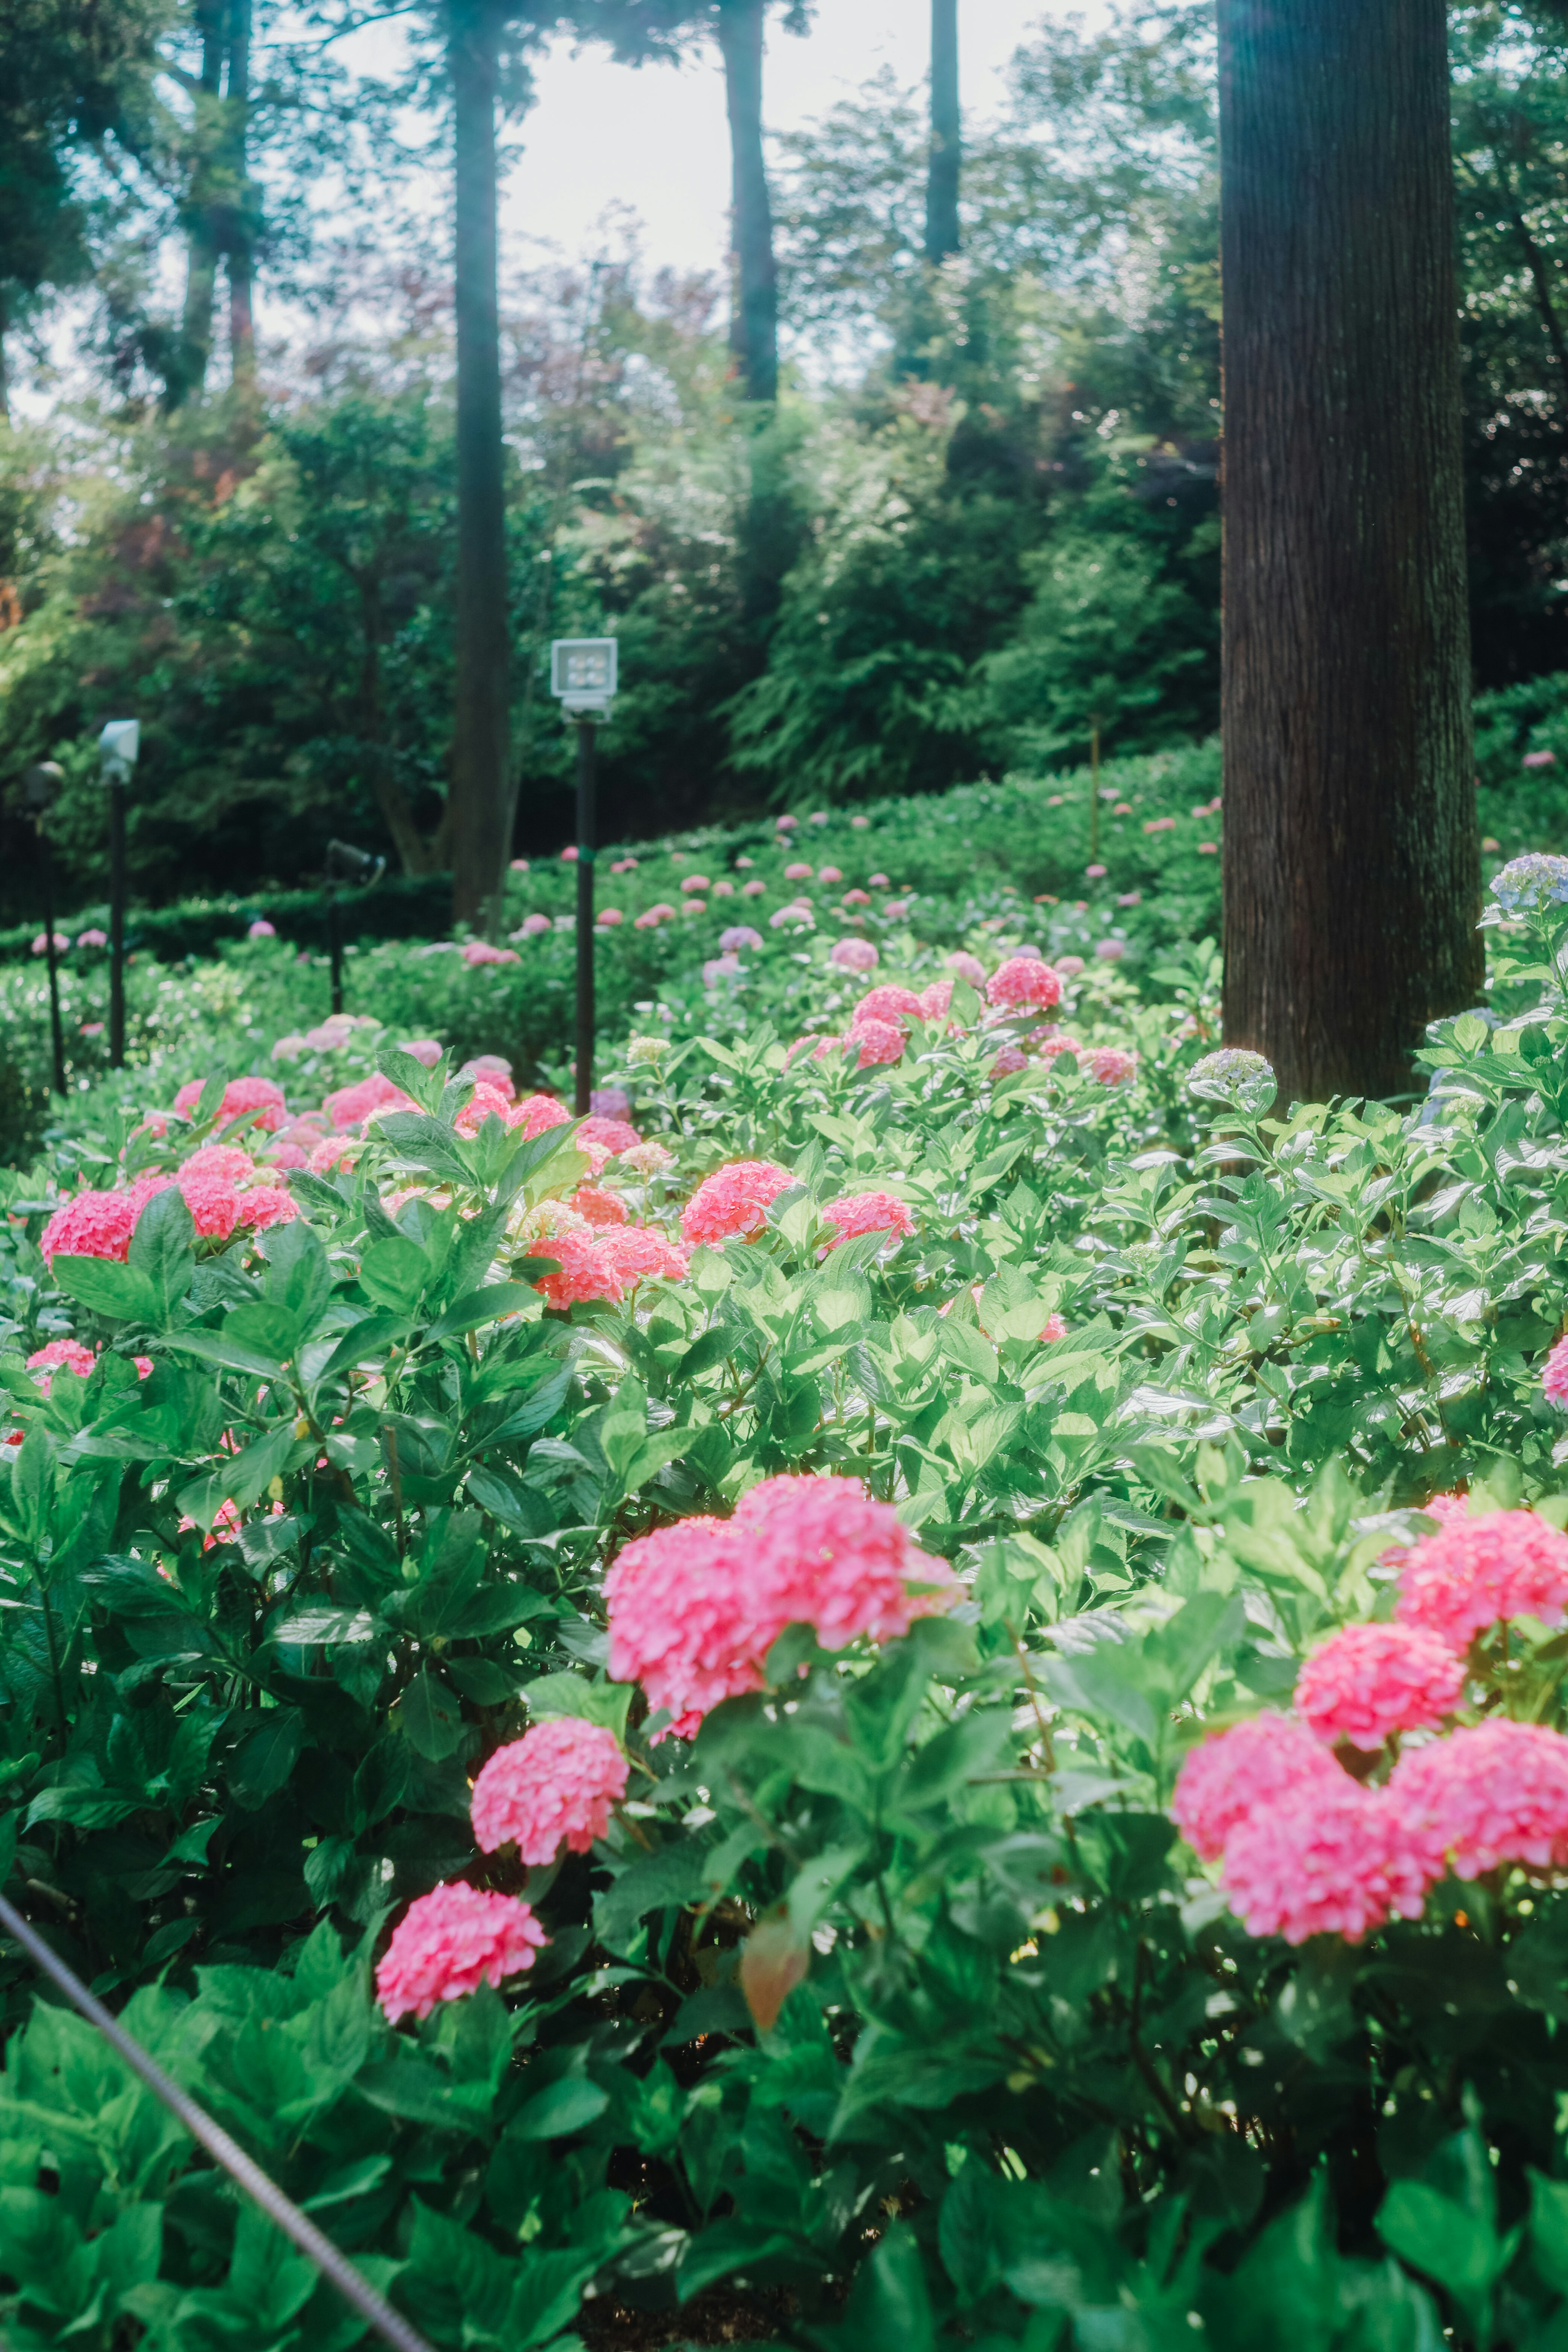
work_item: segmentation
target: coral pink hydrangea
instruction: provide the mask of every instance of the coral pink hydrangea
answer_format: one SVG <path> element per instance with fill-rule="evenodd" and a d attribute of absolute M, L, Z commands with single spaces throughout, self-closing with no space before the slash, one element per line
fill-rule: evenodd
<path fill-rule="evenodd" d="M 827 1245 L 830 1249 L 868 1233 L 881 1232 L 906 1237 L 914 1233 L 913 1221 L 907 1205 L 884 1191 L 873 1190 L 853 1195 L 842 1196 L 825 1204 L 822 1213 L 825 1220 L 837 1228 L 836 1238 Z"/>
<path fill-rule="evenodd" d="M 283 1125 L 287 1116 L 284 1093 L 274 1082 L 259 1076 L 247 1076 L 229 1081 L 225 1087 L 218 1113 L 219 1121 L 228 1121 L 252 1111 L 258 1114 L 252 1124 L 270 1132 Z M 174 1105 L 174 1112 L 183 1118 L 193 1118 L 205 1082 L 197 1078 L 178 1089 Z"/>
<path fill-rule="evenodd" d="M 336 1130 L 359 1125 L 377 1109 L 414 1110 L 416 1107 L 412 1099 L 381 1073 L 374 1073 L 363 1079 L 326 1095 L 322 1105 Z"/>
<path fill-rule="evenodd" d="M 85 1380 L 93 1370 L 96 1361 L 95 1352 L 75 1339 L 60 1339 L 49 1342 L 26 1358 L 26 1369 L 37 1375 L 37 1384 L 46 1398 L 51 1393 L 53 1370 L 66 1370 Z"/>
<path fill-rule="evenodd" d="M 1286 1803 L 1255 1808 L 1237 1823 L 1226 1841 L 1221 1879 L 1236 1913 L 1254 1936 L 1279 1935 L 1293 1946 L 1318 1933 L 1336 1933 L 1354 1942 L 1394 1916 L 1419 1917 L 1426 1876 L 1408 1844 L 1399 1810 L 1386 1790 L 1363 1789 L 1342 1773 L 1338 1788 L 1313 1788 Z"/>
<path fill-rule="evenodd" d="M 986 978 L 984 967 L 976 957 L 965 950 L 955 950 L 946 957 L 947 967 L 956 977 L 962 979 L 977 990 L 984 988 Z"/>
<path fill-rule="evenodd" d="M 855 1007 L 851 1018 L 851 1027 L 858 1030 L 869 1022 L 895 1024 L 923 1017 L 921 996 L 918 992 L 898 983 L 879 983 L 866 992 Z"/>
<path fill-rule="evenodd" d="M 1099 1046 L 1090 1048 L 1080 1056 L 1080 1065 L 1100 1083 L 1108 1087 L 1129 1083 L 1136 1075 L 1138 1061 L 1137 1054 L 1111 1046 Z"/>
<path fill-rule="evenodd" d="M 600 1150 L 607 1158 L 635 1148 L 642 1139 L 636 1128 L 624 1119 L 592 1114 L 579 1121 L 574 1140 L 584 1150 Z"/>
<path fill-rule="evenodd" d="M 1404 1559 L 1397 1614 L 1403 1622 L 1426 1628 L 1458 1652 L 1497 1621 L 1524 1615 L 1556 1623 L 1568 1605 L 1568 1538 L 1531 1511 L 1511 1511 L 1449 1517 L 1436 1534 L 1412 1546 Z"/>
<path fill-rule="evenodd" d="M 509 1122 L 512 1108 L 509 1095 L 493 1084 L 482 1078 L 476 1081 L 473 1092 L 468 1101 L 458 1114 L 454 1123 L 456 1132 L 466 1137 L 475 1137 L 489 1118 L 495 1118 L 504 1125 Z"/>
<path fill-rule="evenodd" d="M 1568 1866 L 1568 1738 L 1542 1725 L 1494 1719 L 1422 1747 L 1403 1757 L 1389 1782 L 1388 1794 L 1399 1811 L 1407 1846 L 1434 1879 L 1447 1868 L 1467 1880 L 1506 1863 L 1522 1863 L 1542 1869 Z"/>
<path fill-rule="evenodd" d="M 855 1023 L 843 1042 L 847 1051 L 858 1049 L 858 1066 L 861 1068 L 895 1064 L 902 1058 L 905 1044 L 905 1032 L 894 1023 L 879 1019 L 861 1019 L 858 1013 Z"/>
<path fill-rule="evenodd" d="M 472 1790 L 471 1817 L 477 1843 L 488 1853 L 512 1843 L 522 1863 L 531 1866 L 553 1863 L 563 1841 L 569 1851 L 584 1854 L 607 1829 L 611 1806 L 625 1797 L 628 1763 L 615 1735 L 605 1727 L 573 1717 L 548 1718 L 492 1755 L 479 1773 Z"/>
<path fill-rule="evenodd" d="M 698 1187 L 681 1217 L 682 1234 L 689 1243 L 711 1244 L 731 1237 L 752 1235 L 764 1224 L 766 1207 L 794 1181 L 786 1170 L 768 1160 L 741 1160 L 726 1164 L 705 1179 Z"/>
<path fill-rule="evenodd" d="M 125 1261 L 138 1210 L 131 1192 L 90 1190 L 79 1192 L 55 1211 L 46 1225 L 39 1244 L 46 1262 L 51 1265 L 56 1255 L 79 1255 Z"/>
<path fill-rule="evenodd" d="M 921 1551 L 892 1507 L 868 1495 L 858 1480 L 830 1475 L 786 1475 L 762 1482 L 747 1492 L 731 1522 L 742 1538 L 753 1601 L 768 1643 L 789 1623 L 809 1623 L 825 1648 L 837 1649 L 860 1634 L 885 1641 L 904 1635 L 916 1617 L 945 1609 L 961 1591 L 947 1563 Z"/>
<path fill-rule="evenodd" d="M 625 1290 L 629 1291 L 643 1279 L 656 1277 L 675 1280 L 685 1280 L 689 1269 L 689 1254 L 651 1228 L 628 1225 L 601 1233 L 596 1245 L 604 1261 L 608 1264 Z"/>
<path fill-rule="evenodd" d="M 752 1601 L 746 1549 L 731 1522 L 696 1516 L 633 1540 L 622 1549 L 605 1578 L 610 1675 L 615 1680 L 639 1682 L 654 1710 L 668 1710 L 676 1737 L 692 1738 L 706 1713 L 724 1699 L 763 1687 L 761 1660 L 769 1643 Z"/>
<path fill-rule="evenodd" d="M 523 1097 L 511 1108 L 508 1123 L 529 1139 L 534 1137 L 552 1127 L 567 1123 L 572 1115 L 556 1097 L 542 1093 L 534 1093 Z"/>
<path fill-rule="evenodd" d="M 995 1008 L 1049 1008 L 1060 1001 L 1061 981 L 1052 966 L 1037 957 L 1015 957 L 1002 963 L 990 978 L 985 990 L 987 1000 Z"/>
<path fill-rule="evenodd" d="M 1329 1752 L 1302 1724 L 1270 1711 L 1265 1711 L 1201 1742 L 1186 1755 L 1178 1775 L 1171 1811 L 1183 1836 L 1205 1862 L 1217 1861 L 1232 1832 L 1254 1807 L 1274 1808 L 1304 1790 L 1331 1794 L 1349 1780 Z"/>
<path fill-rule="evenodd" d="M 1542 1391 L 1548 1402 L 1561 1408 L 1568 1409 L 1568 1336 L 1557 1341 L 1549 1354 L 1542 1372 Z"/>
<path fill-rule="evenodd" d="M 1419 1626 L 1386 1623 L 1352 1624 L 1331 1636 L 1304 1664 L 1295 1686 L 1295 1706 L 1317 1738 L 1331 1743 L 1346 1741 L 1365 1751 L 1377 1748 L 1392 1733 L 1429 1727 L 1454 1711 L 1461 1696 L 1465 1680 L 1462 1662 L 1438 1635 Z"/>
<path fill-rule="evenodd" d="M 558 1261 L 560 1271 L 542 1277 L 535 1286 L 552 1305 L 561 1308 L 598 1300 L 617 1304 L 643 1279 L 658 1276 L 682 1280 L 689 1268 L 686 1254 L 651 1230 L 626 1225 L 585 1233 L 569 1231 L 538 1243 L 534 1255 Z"/>
<path fill-rule="evenodd" d="M 573 1194 L 570 1206 L 592 1225 L 603 1228 L 624 1225 L 627 1223 L 628 1213 L 625 1203 L 614 1194 L 591 1184 L 584 1184 Z"/>
<path fill-rule="evenodd" d="M 376 1969 L 376 1991 L 381 2007 L 392 2023 L 409 2012 L 422 2021 L 440 2002 L 469 1995 L 482 1981 L 498 1988 L 507 1978 L 532 1967 L 535 1952 L 549 1941 L 530 1906 L 513 1897 L 476 1889 L 460 1881 L 440 1885 L 410 1905 Z"/>
<path fill-rule="evenodd" d="M 920 1018 L 926 1021 L 942 1018 L 949 1013 L 953 987 L 952 980 L 943 980 L 933 982 L 919 993 Z"/>

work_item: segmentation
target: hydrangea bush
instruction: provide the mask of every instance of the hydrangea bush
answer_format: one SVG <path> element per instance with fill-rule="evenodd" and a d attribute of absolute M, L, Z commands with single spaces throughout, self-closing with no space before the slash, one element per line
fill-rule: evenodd
<path fill-rule="evenodd" d="M 1551 888 L 1503 884 L 1492 925 L 1504 1016 L 1442 1024 L 1419 1108 L 1274 1106 L 1268 1066 L 1215 1046 L 1211 963 L 1173 961 L 1145 993 L 1114 960 L 893 941 L 873 969 L 786 946 L 776 985 L 726 1028 L 647 1012 L 586 1122 L 545 1091 L 368 1022 L 133 1102 L 17 1189 L 4 1242 L 8 1464 L 0 1479 L 0 1841 L 8 1894 L 438 2346 L 565 2348 L 629 2305 L 675 2335 L 744 2327 L 815 2352 L 935 2347 L 1558 2347 L 1568 2338 L 1568 1478 L 1563 1477 L 1564 910 Z M 353 2326 L 93 2041 L 1 1952 L 0 2318 L 14 2345 L 347 2347 Z"/>

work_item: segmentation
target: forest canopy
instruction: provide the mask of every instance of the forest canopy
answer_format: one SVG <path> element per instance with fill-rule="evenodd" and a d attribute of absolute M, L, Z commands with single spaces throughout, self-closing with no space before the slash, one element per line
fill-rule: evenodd
<path fill-rule="evenodd" d="M 1218 711 L 1219 274 L 1212 12 L 1165 0 L 1121 9 L 1106 30 L 1047 21 L 1016 53 L 1000 112 L 964 123 L 958 250 L 930 255 L 927 97 L 884 75 L 765 151 L 781 358 L 777 403 L 751 398 L 722 282 L 665 269 L 626 218 L 571 267 L 501 271 L 500 317 L 512 851 L 550 851 L 568 835 L 571 747 L 542 690 L 552 635 L 615 633 L 624 686 L 601 765 L 605 831 L 629 836 L 802 799 L 824 805 L 1078 759 L 1097 725 L 1108 750 L 1132 753 L 1212 732 Z M 458 517 L 450 227 L 417 212 L 453 132 L 438 11 L 416 13 L 402 85 L 352 74 L 335 16 L 204 0 L 12 9 L 0 34 L 0 146 L 9 184 L 0 247 L 0 324 L 14 399 L 0 437 L 0 738 L 10 826 L 29 762 L 54 758 L 67 772 L 56 841 L 71 885 L 91 887 L 103 853 L 93 741 L 106 717 L 140 714 L 145 744 L 130 841 L 133 887 L 145 896 L 300 879 L 336 834 L 376 847 L 413 874 L 449 864 Z M 1452 10 L 1454 156 L 1461 278 L 1468 528 L 1476 685 L 1496 688 L 1561 667 L 1568 561 L 1567 17 L 1545 0 Z M 637 49 L 623 9 L 583 5 L 574 29 L 662 75 L 721 24 L 725 11 L 666 9 L 660 39 Z M 497 105 L 508 135 L 527 136 L 530 57 L 568 11 L 508 17 L 498 50 Z M 255 338 L 255 285 L 277 290 L 289 332 Z"/>

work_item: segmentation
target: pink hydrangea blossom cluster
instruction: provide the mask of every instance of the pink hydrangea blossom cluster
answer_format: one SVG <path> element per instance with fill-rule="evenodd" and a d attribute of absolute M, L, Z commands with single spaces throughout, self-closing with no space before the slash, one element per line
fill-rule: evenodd
<path fill-rule="evenodd" d="M 868 971 L 876 969 L 879 961 L 879 950 L 872 942 L 849 934 L 837 940 L 829 951 L 829 963 L 852 971 Z"/>
<path fill-rule="evenodd" d="M 1568 1538 L 1531 1511 L 1515 1510 L 1474 1515 L 1456 1513 L 1447 1517 L 1436 1534 L 1413 1545 L 1404 1558 L 1397 1614 L 1402 1622 L 1432 1632 L 1456 1652 L 1464 1652 L 1473 1638 L 1498 1622 L 1525 1615 L 1556 1624 L 1568 1608 Z"/>
<path fill-rule="evenodd" d="M 867 1233 L 881 1232 L 899 1236 L 912 1235 L 915 1224 L 907 1205 L 884 1191 L 873 1190 L 856 1194 L 842 1196 L 825 1204 L 822 1213 L 825 1221 L 837 1228 L 835 1239 L 827 1244 L 829 1250 Z"/>
<path fill-rule="evenodd" d="M 1135 1053 L 1113 1046 L 1103 1045 L 1090 1048 L 1079 1055 L 1080 1065 L 1100 1084 L 1109 1087 L 1128 1084 L 1136 1076 L 1138 1058 Z"/>
<path fill-rule="evenodd" d="M 1455 1710 L 1462 1696 L 1465 1679 L 1463 1662 L 1437 1634 L 1419 1626 L 1390 1623 L 1352 1624 L 1335 1633 L 1308 1659 L 1296 1681 L 1295 1706 L 1313 1733 L 1327 1743 L 1346 1742 L 1363 1750 L 1375 1750 L 1394 1733 L 1432 1727 Z"/>
<path fill-rule="evenodd" d="M 97 1361 L 94 1351 L 73 1339 L 59 1339 L 47 1343 L 26 1358 L 26 1369 L 37 1376 L 37 1384 L 46 1398 L 51 1393 L 53 1370 L 62 1368 L 85 1380 L 91 1373 Z"/>
<path fill-rule="evenodd" d="M 1402 1758 L 1388 1784 L 1388 1796 L 1398 1811 L 1405 1844 L 1430 1880 L 1440 1878 L 1447 1868 L 1467 1881 L 1508 1862 L 1552 1870 L 1568 1865 L 1568 1738 L 1542 1725 L 1493 1719 L 1412 1750 Z"/>
<path fill-rule="evenodd" d="M 1002 963 L 990 977 L 985 991 L 987 1001 L 993 1007 L 1017 1010 L 1038 1007 L 1047 1010 L 1060 1001 L 1061 982 L 1055 969 L 1037 956 L 1016 956 Z"/>
<path fill-rule="evenodd" d="M 1255 1808 L 1275 1808 L 1301 1792 L 1334 1791 L 1349 1778 L 1303 1724 L 1268 1709 L 1205 1740 L 1189 1751 L 1181 1767 L 1171 1807 L 1172 1815 L 1185 1840 L 1205 1863 L 1218 1861 L 1234 1829 Z"/>
<path fill-rule="evenodd" d="M 606 1832 L 611 1807 L 626 1795 L 628 1763 L 617 1739 L 606 1727 L 565 1716 L 546 1719 L 489 1757 L 473 1783 L 471 1815 L 477 1843 L 486 1853 L 513 1843 L 522 1863 L 531 1866 L 553 1863 L 563 1843 L 572 1853 L 584 1853 Z"/>
<path fill-rule="evenodd" d="M 417 1108 L 411 1097 L 378 1071 L 353 1084 L 328 1093 L 322 1105 L 335 1130 L 359 1127 L 373 1112 L 384 1109 L 409 1111 Z"/>
<path fill-rule="evenodd" d="M 770 1160 L 742 1160 L 731 1162 L 714 1171 L 697 1187 L 682 1215 L 681 1229 L 687 1243 L 712 1245 L 732 1237 L 751 1237 L 763 1227 L 766 1208 L 794 1181 L 787 1171 Z"/>
<path fill-rule="evenodd" d="M 1423 1908 L 1427 1878 L 1405 1833 L 1403 1819 L 1389 1790 L 1363 1789 L 1342 1773 L 1338 1788 L 1314 1788 L 1277 1807 L 1254 1807 L 1237 1824 L 1226 1842 L 1221 1878 L 1236 1912 L 1254 1936 L 1279 1935 L 1293 1946 L 1318 1933 L 1337 1933 L 1354 1942 L 1394 1916 L 1415 1919 Z"/>
<path fill-rule="evenodd" d="M 959 1590 L 946 1563 L 921 1553 L 892 1507 L 868 1496 L 858 1482 L 826 1475 L 773 1478 L 751 1489 L 729 1521 L 705 1517 L 682 1520 L 625 1546 L 606 1578 L 612 1677 L 641 1683 L 654 1709 L 668 1709 L 677 1736 L 692 1737 L 705 1714 L 723 1698 L 763 1688 L 765 1654 L 787 1624 L 808 1623 L 825 1647 L 838 1648 L 859 1635 L 885 1641 L 906 1633 L 916 1616 L 946 1607 Z"/>
<path fill-rule="evenodd" d="M 872 987 L 858 1000 L 851 1017 L 851 1029 L 858 1030 L 870 1023 L 897 1024 L 924 1017 L 922 999 L 920 993 L 899 983 L 884 982 Z"/>
<path fill-rule="evenodd" d="M 570 1207 L 592 1225 L 601 1228 L 626 1225 L 628 1222 L 628 1212 L 624 1202 L 615 1194 L 589 1182 L 578 1187 L 571 1198 Z"/>
<path fill-rule="evenodd" d="M 422 2021 L 441 2002 L 468 1996 L 482 1982 L 498 1988 L 507 1978 L 531 1968 L 536 1951 L 549 1941 L 530 1906 L 513 1897 L 474 1888 L 460 1881 L 439 1885 L 409 1906 L 375 1971 L 378 2001 L 390 2022 L 410 2013 Z"/>
<path fill-rule="evenodd" d="M 617 1305 L 646 1278 L 684 1279 L 689 1272 L 688 1254 L 652 1229 L 622 1223 L 585 1234 L 570 1230 L 538 1244 L 534 1255 L 557 1260 L 560 1271 L 544 1276 L 534 1286 L 557 1308 L 602 1300 Z"/>
<path fill-rule="evenodd" d="M 861 1069 L 895 1064 L 901 1060 L 905 1046 L 905 1031 L 895 1022 L 858 1018 L 844 1041 L 846 1051 L 858 1053 L 857 1066 Z"/>
<path fill-rule="evenodd" d="M 228 1122 L 252 1111 L 258 1114 L 251 1124 L 263 1131 L 277 1131 L 288 1118 L 284 1093 L 273 1081 L 258 1076 L 247 1076 L 228 1081 L 224 1088 L 217 1117 L 220 1122 Z M 193 1118 L 205 1082 L 196 1079 L 179 1088 L 173 1108 L 181 1118 Z"/>
<path fill-rule="evenodd" d="M 1568 1409 L 1568 1336 L 1557 1341 L 1549 1354 L 1542 1373 L 1542 1391 L 1548 1402 L 1562 1409 Z"/>

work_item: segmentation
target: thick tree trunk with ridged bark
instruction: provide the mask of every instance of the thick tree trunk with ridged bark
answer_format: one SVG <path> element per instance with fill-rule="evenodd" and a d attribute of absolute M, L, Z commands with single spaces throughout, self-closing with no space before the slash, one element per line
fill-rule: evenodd
<path fill-rule="evenodd" d="M 501 885 L 509 805 L 509 655 L 502 427 L 499 336 L 497 178 L 495 121 L 501 21 L 499 0 L 448 0 L 448 60 L 454 97 L 458 530 L 456 581 L 456 707 L 449 803 L 455 919 L 479 921 Z"/>
<path fill-rule="evenodd" d="M 930 105 L 930 142 L 926 194 L 925 258 L 935 266 L 960 249 L 961 125 L 957 0 L 931 0 Z"/>
<path fill-rule="evenodd" d="M 1471 749 L 1446 27 L 1444 0 L 1219 0 L 1225 388 L 1225 1020 L 1226 1041 L 1266 1053 L 1280 1076 L 1282 1099 L 1401 1091 L 1426 1022 L 1473 1001 L 1483 971 L 1475 926 L 1479 879 Z"/>

